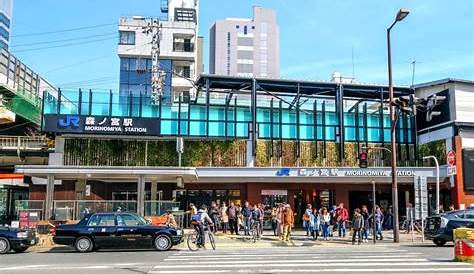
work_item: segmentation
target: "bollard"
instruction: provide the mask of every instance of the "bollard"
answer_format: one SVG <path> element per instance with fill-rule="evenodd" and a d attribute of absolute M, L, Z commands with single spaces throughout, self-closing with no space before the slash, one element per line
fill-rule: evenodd
<path fill-rule="evenodd" d="M 474 263 L 474 229 L 470 228 L 458 228 L 453 231 L 454 245 L 454 260 L 457 261 Z"/>

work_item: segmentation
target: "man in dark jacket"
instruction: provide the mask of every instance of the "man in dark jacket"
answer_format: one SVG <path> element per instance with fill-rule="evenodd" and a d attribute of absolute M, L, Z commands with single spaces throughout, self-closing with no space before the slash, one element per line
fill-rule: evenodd
<path fill-rule="evenodd" d="M 356 234 L 358 237 L 358 244 L 360 245 L 362 237 L 361 232 L 363 228 L 364 230 L 364 219 L 360 213 L 360 210 L 357 208 L 354 213 L 354 215 L 352 221 L 352 227 L 353 231 L 352 238 L 352 244 L 355 244 Z"/>
<path fill-rule="evenodd" d="M 244 219 L 244 229 L 245 235 L 250 235 L 251 217 L 252 214 L 250 206 L 248 201 L 246 201 L 241 211 L 242 214 Z"/>
<path fill-rule="evenodd" d="M 238 224 L 237 217 L 239 213 L 237 208 L 233 202 L 230 202 L 229 206 L 227 210 L 227 214 L 229 219 L 229 226 L 231 234 L 234 234 L 239 235 L 238 230 Z"/>

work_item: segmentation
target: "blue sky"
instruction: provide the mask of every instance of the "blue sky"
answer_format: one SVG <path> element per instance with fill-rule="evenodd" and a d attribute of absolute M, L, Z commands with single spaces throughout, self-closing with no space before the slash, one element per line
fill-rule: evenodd
<path fill-rule="evenodd" d="M 386 29 L 391 23 L 398 9 L 402 7 L 411 10 L 410 15 L 392 30 L 392 41 L 395 84 L 412 84 L 412 61 L 417 60 L 415 83 L 450 77 L 474 80 L 474 0 L 453 0 L 449 1 L 435 0 L 395 0 L 391 1 L 369 0 L 348 1 L 296 0 L 201 0 L 200 11 L 200 33 L 205 39 L 205 71 L 208 67 L 208 32 L 213 21 L 227 17 L 251 17 L 253 4 L 277 10 L 280 32 L 280 44 L 281 74 L 282 78 L 321 80 L 329 80 L 331 73 L 336 70 L 347 76 L 352 76 L 352 49 L 354 53 L 354 74 L 358 82 L 387 83 L 386 46 Z M 117 45 L 117 22 L 120 17 L 136 15 L 155 16 L 160 13 L 159 0 L 15 0 L 11 44 L 11 51 L 25 63 L 38 72 L 55 85 L 72 87 L 118 89 L 119 61 L 116 53 Z M 104 26 L 76 31 L 37 35 L 24 35 L 33 33 L 53 31 L 98 25 Z M 74 40 L 56 43 L 50 41 L 78 38 L 87 37 L 82 40 Z M 76 43 L 72 46 L 43 49 L 39 48 Z"/>

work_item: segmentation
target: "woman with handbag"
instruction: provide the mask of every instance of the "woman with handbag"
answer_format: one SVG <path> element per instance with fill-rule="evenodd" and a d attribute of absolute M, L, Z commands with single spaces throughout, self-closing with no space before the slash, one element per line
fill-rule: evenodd
<path fill-rule="evenodd" d="M 306 236 L 310 236 L 310 235 L 312 231 L 312 223 L 313 225 L 312 218 L 312 208 L 311 204 L 307 204 L 306 209 L 302 217 L 303 223 L 303 228 L 305 228 L 306 232 Z"/>

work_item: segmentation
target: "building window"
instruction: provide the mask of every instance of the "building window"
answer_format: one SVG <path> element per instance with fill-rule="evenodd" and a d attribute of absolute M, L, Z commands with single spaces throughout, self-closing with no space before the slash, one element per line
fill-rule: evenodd
<path fill-rule="evenodd" d="M 236 29 L 239 29 L 241 27 L 238 25 L 236 25 Z"/>
<path fill-rule="evenodd" d="M 119 31 L 119 44 L 124 45 L 135 45 L 135 32 L 133 31 Z"/>
<path fill-rule="evenodd" d="M 7 28 L 10 28 L 10 19 L 2 12 L 0 12 L 0 22 L 4 24 Z"/>
<path fill-rule="evenodd" d="M 255 26 L 252 26 L 252 30 L 255 30 Z"/>
<path fill-rule="evenodd" d="M 194 50 L 194 45 L 191 38 L 188 38 L 174 37 L 173 46 L 173 51 L 178 52 L 193 52 Z"/>
<path fill-rule="evenodd" d="M 248 27 L 246 26 L 244 26 L 244 35 L 247 35 L 248 31 Z"/>
<path fill-rule="evenodd" d="M 0 26 L 0 36 L 4 38 L 7 41 L 9 41 L 9 32 L 2 26 Z"/>
<path fill-rule="evenodd" d="M 227 64 L 227 75 L 230 75 L 230 69 L 231 53 L 231 34 L 229 31 L 227 34 Z"/>

